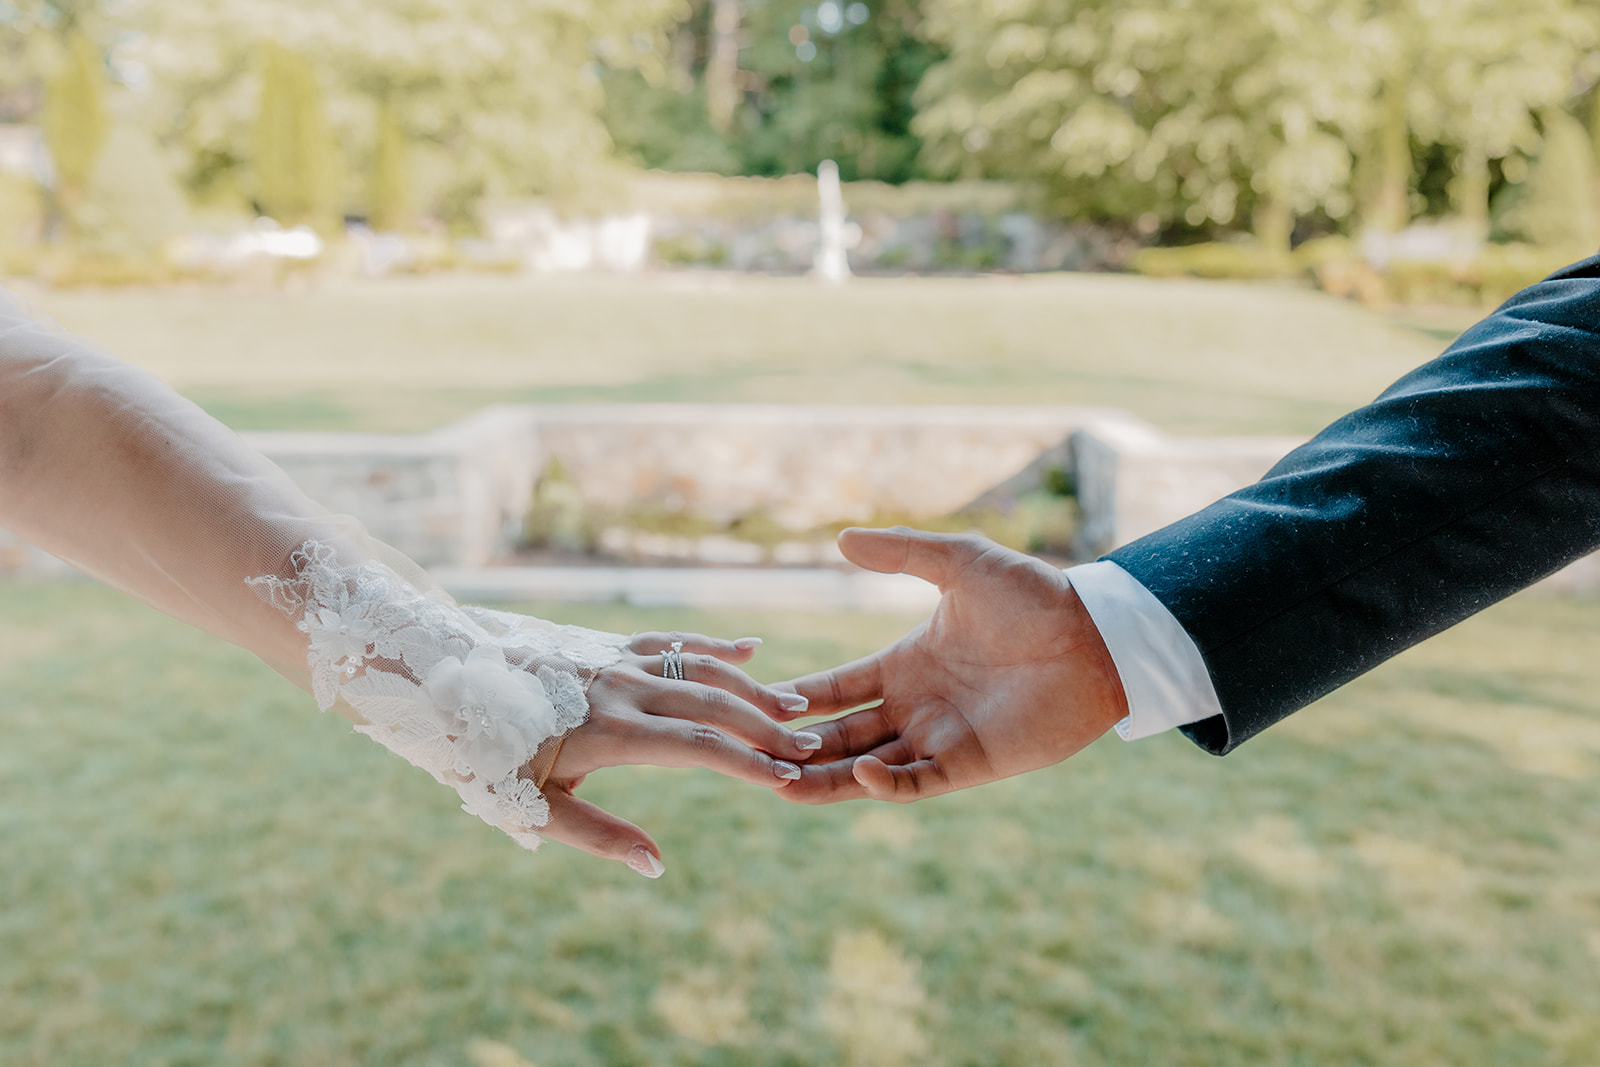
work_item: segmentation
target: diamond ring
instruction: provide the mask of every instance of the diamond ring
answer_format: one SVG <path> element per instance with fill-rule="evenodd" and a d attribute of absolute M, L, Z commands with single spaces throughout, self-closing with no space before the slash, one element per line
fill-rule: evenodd
<path fill-rule="evenodd" d="M 662 650 L 661 654 L 663 661 L 663 677 L 672 680 L 684 680 L 682 655 L 683 641 L 673 641 L 670 648 Z"/>

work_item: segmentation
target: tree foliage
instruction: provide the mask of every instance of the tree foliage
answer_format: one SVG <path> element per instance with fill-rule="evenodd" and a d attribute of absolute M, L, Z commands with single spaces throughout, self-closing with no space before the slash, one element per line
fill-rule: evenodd
<path fill-rule="evenodd" d="M 594 67 L 598 56 L 617 67 L 652 62 L 658 51 L 658 29 L 682 14 L 682 0 L 613 0 L 598 4 L 567 0 L 411 0 L 404 5 L 358 0 L 212 0 L 198 4 L 175 4 L 160 0 L 127 0 L 118 17 L 140 32 L 137 57 L 149 65 L 189 157 L 195 161 L 190 182 L 201 192 L 212 186 L 248 188 L 252 126 L 264 71 L 254 59 L 263 43 L 273 41 L 311 66 L 323 78 L 329 126 L 357 173 L 369 173 L 378 138 L 377 109 L 391 104 L 418 161 L 419 193 L 432 211 L 468 217 L 481 196 L 581 192 L 609 157 L 612 145 L 598 114 L 602 96 Z M 346 209 L 368 210 L 369 182 L 342 190 Z"/>
<path fill-rule="evenodd" d="M 261 210 L 285 225 L 309 224 L 330 233 L 338 216 L 338 151 L 329 131 L 323 97 L 316 71 L 304 60 L 274 42 L 264 46 L 251 166 L 254 177 L 255 198 Z"/>
<path fill-rule="evenodd" d="M 941 53 L 921 35 L 921 5 L 915 0 L 877 0 L 871 3 L 842 0 L 698 0 L 671 37 L 664 74 L 654 85 L 637 74 L 612 72 L 607 78 L 607 119 L 620 148 L 648 167 L 764 175 L 813 172 L 823 159 L 835 159 L 846 180 L 865 178 L 900 181 L 922 176 L 919 139 L 911 132 L 916 85 Z M 726 67 L 728 32 L 717 28 L 719 11 L 725 23 L 736 8 L 739 19 L 735 68 Z"/>
<path fill-rule="evenodd" d="M 751 174 L 806 172 L 832 157 L 845 178 L 995 177 L 1040 187 L 1054 212 L 1181 238 L 1250 228 L 1268 249 L 1286 249 L 1293 231 L 1399 227 L 1419 213 L 1451 212 L 1487 232 L 1492 213 L 1500 233 L 1540 240 L 1587 230 L 1584 167 L 1600 134 L 1600 3 L 1595 0 L 961 0 L 210 0 L 0 0 L 0 121 L 38 121 L 40 100 L 66 188 L 83 185 L 105 123 L 94 118 L 102 84 L 137 71 L 150 87 L 138 107 L 186 166 L 190 193 L 242 206 L 251 201 L 289 220 L 360 212 L 387 228 L 427 214 L 467 223 L 484 197 L 543 194 L 579 203 L 599 188 L 618 154 L 649 167 Z M 1578 152 L 1577 113 L 1586 118 L 1591 151 Z"/>
<path fill-rule="evenodd" d="M 369 220 L 374 230 L 395 232 L 409 229 L 414 221 L 413 187 L 408 145 L 405 132 L 393 105 L 387 101 L 379 105 L 371 171 L 369 198 Z"/>
<path fill-rule="evenodd" d="M 1443 145 L 1458 173 L 1457 198 L 1468 211 L 1484 212 L 1489 161 L 1538 151 L 1537 111 L 1566 102 L 1597 38 L 1595 5 L 1586 0 L 1530 0 L 1511 6 L 1488 0 L 945 0 L 927 0 L 927 32 L 949 55 L 921 84 L 916 130 L 926 139 L 929 163 L 940 173 L 1021 178 L 1043 182 L 1060 210 L 1075 215 L 1143 221 L 1146 229 L 1256 227 L 1282 243 L 1291 218 L 1312 215 L 1340 221 L 1359 209 L 1362 222 L 1393 228 L 1410 217 L 1414 142 Z"/>
<path fill-rule="evenodd" d="M 83 32 L 74 30 L 66 36 L 54 71 L 46 83 L 41 127 L 54 164 L 62 206 L 69 214 L 80 199 L 107 136 L 109 122 L 105 98 L 105 73 L 100 51 Z"/>
<path fill-rule="evenodd" d="M 1502 227 L 1510 234 L 1547 247 L 1591 251 L 1600 240 L 1600 231 L 1597 227 L 1595 192 L 1596 170 L 1592 145 L 1583 124 L 1561 110 L 1552 110 L 1543 115 L 1544 135 L 1543 150 L 1515 199 L 1501 220 Z"/>

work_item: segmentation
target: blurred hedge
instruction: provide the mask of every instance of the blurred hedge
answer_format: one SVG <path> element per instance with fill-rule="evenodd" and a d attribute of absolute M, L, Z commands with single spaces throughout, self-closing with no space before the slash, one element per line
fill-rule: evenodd
<path fill-rule="evenodd" d="M 727 177 L 711 174 L 684 174 L 650 171 L 631 178 L 626 194 L 632 208 L 663 216 L 737 219 L 791 216 L 815 217 L 818 207 L 818 183 L 814 175 L 798 174 L 775 178 L 751 177 Z M 1033 208 L 1036 194 L 1026 185 L 998 181 L 908 182 L 899 186 L 876 181 L 844 182 L 841 194 L 851 216 L 876 215 L 903 218 L 940 211 L 991 216 Z"/>
<path fill-rule="evenodd" d="M 1547 247 L 1523 243 L 1485 244 L 1472 259 L 1459 263 L 1398 259 L 1378 269 L 1363 258 L 1354 242 L 1339 236 L 1307 241 L 1288 256 L 1275 255 L 1254 245 L 1214 242 L 1171 248 L 1147 248 L 1134 255 L 1130 267 L 1137 273 L 1156 278 L 1188 277 L 1245 280 L 1298 277 L 1311 280 L 1331 294 L 1371 303 L 1431 303 L 1495 305 L 1560 268 L 1594 253 L 1585 246 Z"/>

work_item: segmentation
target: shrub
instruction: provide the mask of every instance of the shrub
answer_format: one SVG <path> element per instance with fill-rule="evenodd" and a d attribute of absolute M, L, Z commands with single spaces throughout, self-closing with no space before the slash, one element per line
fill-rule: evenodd
<path fill-rule="evenodd" d="M 1540 280 L 1561 267 L 1592 253 L 1593 249 L 1563 248 L 1547 248 L 1524 244 L 1487 245 L 1469 269 L 1469 279 L 1482 303 L 1497 305 L 1518 291 Z"/>
<path fill-rule="evenodd" d="M 1350 258 L 1356 254 L 1355 245 L 1350 239 L 1341 235 L 1328 235 L 1307 240 L 1295 248 L 1291 254 L 1291 261 L 1295 268 L 1314 271 L 1327 264 Z"/>
<path fill-rule="evenodd" d="M 1523 238 L 1534 245 L 1554 247 L 1575 246 L 1590 249 L 1599 238 L 1595 206 L 1595 161 L 1588 133 L 1577 119 L 1556 108 L 1543 114 L 1544 147 L 1513 203 L 1500 216 L 1499 225 L 1506 234 Z"/>
<path fill-rule="evenodd" d="M 1585 254 L 1581 249 L 1543 247 L 1526 244 L 1488 244 L 1468 263 L 1422 260 L 1396 260 L 1380 272 L 1354 252 L 1343 257 L 1332 256 L 1314 266 L 1314 276 L 1320 287 L 1334 296 L 1353 298 L 1369 304 L 1396 302 L 1495 305 Z"/>
<path fill-rule="evenodd" d="M 155 286 L 169 283 L 178 279 L 178 271 L 159 258 L 103 254 L 85 250 L 53 249 L 40 254 L 34 264 L 34 275 L 55 288 Z"/>
<path fill-rule="evenodd" d="M 1279 277 L 1291 272 L 1296 264 L 1289 258 L 1253 245 L 1216 242 L 1208 242 L 1188 246 L 1147 248 L 1136 253 L 1131 262 L 1132 269 L 1137 273 L 1151 277 L 1164 278 L 1187 276 L 1218 279 L 1255 279 Z"/>
<path fill-rule="evenodd" d="M 0 173 L 0 253 L 9 256 L 39 240 L 43 224 L 43 202 L 40 188 L 33 181 L 10 174 Z"/>
<path fill-rule="evenodd" d="M 524 540 L 531 546 L 584 552 L 593 550 L 596 539 L 594 520 L 576 485 L 560 460 L 552 456 L 541 472 L 524 526 Z"/>
<path fill-rule="evenodd" d="M 722 242 L 708 239 L 693 231 L 657 238 L 652 245 L 652 253 L 659 263 L 675 265 L 706 265 L 719 266 L 725 263 L 727 258 L 727 248 Z"/>

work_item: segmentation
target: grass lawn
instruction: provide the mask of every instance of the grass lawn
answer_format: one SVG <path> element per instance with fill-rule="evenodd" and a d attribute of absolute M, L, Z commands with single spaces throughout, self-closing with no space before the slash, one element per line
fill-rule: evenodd
<path fill-rule="evenodd" d="M 1128 746 L 1109 737 L 1062 767 L 923 805 L 802 808 L 710 775 L 633 769 L 595 775 L 586 795 L 651 827 L 664 847 L 669 874 L 656 884 L 555 845 L 529 857 L 458 810 L 447 792 L 313 705 L 251 658 L 89 584 L 0 587 L 0 848 L 0 1062 L 10 1067 L 129 1065 L 773 1065 L 1094 1065 L 1593 1064 L 1600 1041 L 1600 661 L 1600 604 L 1519 598 L 1423 646 L 1218 761 L 1171 735 Z M 557 617 L 613 628 L 671 625 L 767 635 L 758 673 L 774 678 L 856 654 L 899 634 L 909 619 L 675 613 L 563 607 Z"/>
<path fill-rule="evenodd" d="M 649 277 L 453 277 L 333 283 L 303 294 L 230 294 L 212 290 L 34 293 L 38 305 L 110 350 L 158 373 L 237 428 L 427 429 L 497 400 L 872 403 L 1091 404 L 1125 408 L 1175 433 L 1311 433 L 1438 352 L 1471 316 L 1385 318 L 1303 287 L 1096 275 L 961 279 L 863 279 L 833 290 L 804 279 L 677 274 Z"/>

